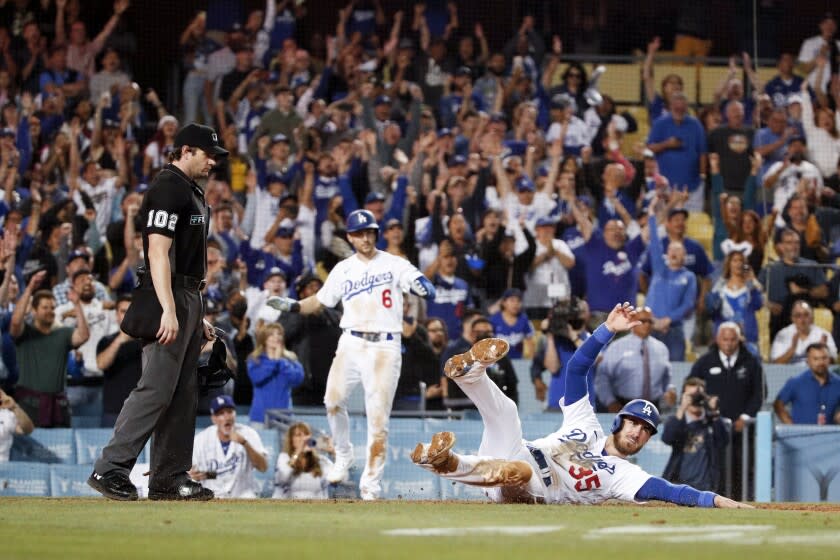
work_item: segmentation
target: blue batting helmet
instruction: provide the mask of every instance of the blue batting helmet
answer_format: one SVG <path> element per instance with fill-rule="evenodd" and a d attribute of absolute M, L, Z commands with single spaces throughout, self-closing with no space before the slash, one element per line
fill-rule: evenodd
<path fill-rule="evenodd" d="M 645 422 L 653 429 L 653 434 L 657 433 L 660 420 L 660 414 L 656 406 L 649 401 L 642 399 L 634 399 L 626 404 L 617 414 L 612 424 L 611 433 L 615 433 L 619 431 L 622 425 L 622 418 L 628 416 L 636 418 Z"/>
<path fill-rule="evenodd" d="M 349 214 L 346 220 L 346 232 L 351 233 L 370 229 L 372 230 L 376 230 L 378 236 L 379 226 L 372 212 L 360 209 L 354 211 Z"/>

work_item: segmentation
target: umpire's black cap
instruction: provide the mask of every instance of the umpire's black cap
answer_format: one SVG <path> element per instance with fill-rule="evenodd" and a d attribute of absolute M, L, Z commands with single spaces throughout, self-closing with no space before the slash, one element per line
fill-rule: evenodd
<path fill-rule="evenodd" d="M 227 156 L 230 152 L 218 145 L 218 135 L 212 128 L 194 123 L 190 123 L 182 128 L 175 136 L 174 143 L 175 147 L 187 146 L 199 148 L 212 156 Z"/>

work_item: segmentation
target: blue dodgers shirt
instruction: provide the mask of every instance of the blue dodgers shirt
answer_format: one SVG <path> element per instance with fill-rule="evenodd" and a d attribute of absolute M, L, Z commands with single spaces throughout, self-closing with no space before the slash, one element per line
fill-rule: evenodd
<path fill-rule="evenodd" d="M 701 123 L 694 117 L 686 115 L 681 123 L 676 123 L 669 112 L 654 121 L 648 140 L 648 144 L 660 143 L 672 137 L 678 138 L 681 142 L 680 148 L 674 149 L 668 149 L 656 154 L 656 159 L 660 173 L 668 179 L 671 186 L 680 188 L 687 186 L 690 191 L 695 191 L 701 185 L 700 170 L 700 156 L 706 153 L 706 137 Z"/>
<path fill-rule="evenodd" d="M 690 271 L 700 278 L 704 278 L 710 275 L 714 272 L 714 268 L 705 250 L 701 244 L 693 239 L 685 237 L 682 241 L 686 251 L 684 266 Z M 650 277 L 652 272 L 650 254 L 648 250 L 642 257 L 641 264 L 641 270 L 646 276 Z M 671 240 L 667 236 L 661 238 L 661 244 L 665 252 Z"/>
<path fill-rule="evenodd" d="M 525 339 L 533 336 L 535 332 L 531 323 L 524 313 L 520 313 L 513 325 L 510 325 L 504 320 L 501 311 L 494 314 L 490 317 L 490 321 L 494 329 L 495 336 L 508 342 L 510 346 L 508 357 L 512 359 L 518 359 L 523 357 L 523 343 Z"/>
<path fill-rule="evenodd" d="M 795 424 L 816 424 L 821 405 L 825 405 L 826 419 L 826 424 L 834 424 L 834 416 L 840 405 L 840 376 L 833 372 L 829 372 L 828 379 L 824 385 L 820 385 L 810 369 L 809 369 L 787 381 L 776 398 L 786 404 L 791 404 L 791 416 Z"/>
<path fill-rule="evenodd" d="M 684 266 L 676 271 L 667 266 L 663 253 L 663 246 L 658 236 L 651 236 L 650 253 L 652 264 L 652 273 L 650 285 L 647 296 L 646 305 L 650 307 L 654 317 L 669 317 L 673 324 L 679 323 L 693 310 L 697 295 L 697 281 L 695 275 Z M 655 216 L 650 216 L 651 231 L 656 231 L 657 224 Z"/>
<path fill-rule="evenodd" d="M 611 249 L 604 240 L 600 230 L 595 230 L 587 243 L 574 251 L 576 259 L 584 265 L 587 291 L 586 298 L 592 311 L 609 312 L 617 303 L 635 302 L 637 289 L 636 266 L 645 247 L 640 235 L 628 242 L 619 250 Z"/>
<path fill-rule="evenodd" d="M 461 331 L 461 320 L 464 308 L 469 300 L 470 294 L 469 284 L 464 280 L 455 276 L 451 283 L 438 274 L 432 279 L 435 290 L 435 296 L 433 300 L 427 302 L 427 308 L 426 313 L 427 317 L 436 317 L 442 319 L 446 325 L 450 337 L 458 336 Z"/>

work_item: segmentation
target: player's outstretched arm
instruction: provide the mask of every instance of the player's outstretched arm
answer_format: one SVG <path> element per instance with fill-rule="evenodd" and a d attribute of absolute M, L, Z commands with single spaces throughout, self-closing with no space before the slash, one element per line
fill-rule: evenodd
<path fill-rule="evenodd" d="M 314 295 L 299 301 L 287 297 L 273 296 L 266 300 L 266 305 L 281 312 L 289 312 L 307 314 L 315 313 L 319 309 L 321 305 L 316 296 Z"/>
<path fill-rule="evenodd" d="M 661 478 L 652 476 L 645 483 L 636 493 L 635 498 L 640 501 L 655 500 L 663 501 L 679 505 L 712 508 L 724 508 L 755 509 L 751 505 L 738 502 L 709 491 L 700 491 L 686 484 L 675 485 Z"/>

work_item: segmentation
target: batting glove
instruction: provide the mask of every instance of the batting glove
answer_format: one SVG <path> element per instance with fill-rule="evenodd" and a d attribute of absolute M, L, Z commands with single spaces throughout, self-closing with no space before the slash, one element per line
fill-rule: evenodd
<path fill-rule="evenodd" d="M 266 305 L 281 312 L 300 312 L 300 304 L 295 300 L 290 298 L 277 296 L 272 296 L 266 300 Z"/>

